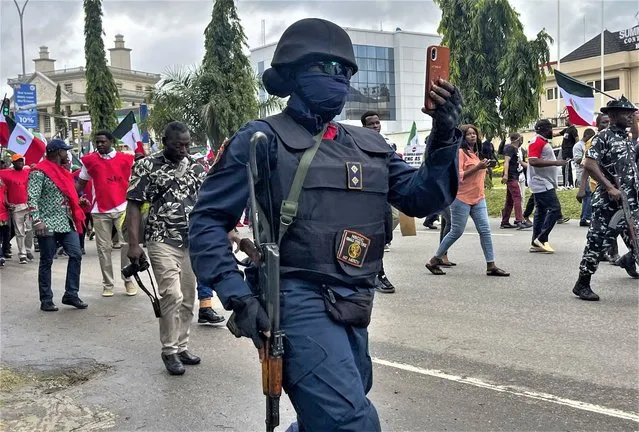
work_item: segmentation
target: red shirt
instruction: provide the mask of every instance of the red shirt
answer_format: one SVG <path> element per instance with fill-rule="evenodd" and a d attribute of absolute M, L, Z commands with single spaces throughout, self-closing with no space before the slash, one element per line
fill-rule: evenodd
<path fill-rule="evenodd" d="M 6 185 L 8 202 L 13 205 L 28 203 L 27 189 L 29 168 L 26 167 L 19 171 L 12 169 L 8 169 L 0 170 L 0 176 Z"/>

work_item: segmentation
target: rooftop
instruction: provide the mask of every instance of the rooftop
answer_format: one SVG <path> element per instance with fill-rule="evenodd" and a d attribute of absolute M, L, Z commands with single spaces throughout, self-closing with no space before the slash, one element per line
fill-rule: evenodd
<path fill-rule="evenodd" d="M 627 30 L 612 32 L 604 29 L 604 55 L 613 54 L 619 52 L 639 50 L 639 25 Z M 594 57 L 599 57 L 601 50 L 601 33 L 594 37 L 561 59 L 561 62 L 569 62 Z"/>

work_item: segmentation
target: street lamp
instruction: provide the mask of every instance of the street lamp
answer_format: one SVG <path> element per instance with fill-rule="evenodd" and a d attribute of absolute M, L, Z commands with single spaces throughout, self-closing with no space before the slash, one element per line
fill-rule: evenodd
<path fill-rule="evenodd" d="M 26 75 L 25 64 L 24 46 L 23 23 L 23 17 L 24 11 L 29 1 L 30 0 L 26 0 L 21 9 L 16 1 L 18 0 L 13 0 L 15 4 L 19 14 L 20 26 L 21 42 L 22 64 L 22 76 Z"/>

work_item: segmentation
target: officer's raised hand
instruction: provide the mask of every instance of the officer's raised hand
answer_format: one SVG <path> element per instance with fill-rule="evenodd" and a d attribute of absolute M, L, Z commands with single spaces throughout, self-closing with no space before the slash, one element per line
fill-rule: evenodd
<path fill-rule="evenodd" d="M 431 112 L 424 107 L 422 111 L 432 117 L 435 129 L 444 130 L 451 130 L 459 124 L 459 119 L 461 114 L 463 103 L 460 91 L 453 85 L 444 79 L 439 79 L 439 81 L 433 85 L 433 89 L 429 95 L 437 106 L 435 110 Z"/>
<path fill-rule="evenodd" d="M 262 348 L 264 341 L 264 337 L 269 337 L 270 325 L 268 315 L 259 302 L 254 296 L 250 295 L 241 298 L 232 300 L 232 308 L 234 312 L 231 318 L 227 322 L 227 327 L 237 338 L 242 337 L 247 337 L 251 338 L 256 348 Z"/>

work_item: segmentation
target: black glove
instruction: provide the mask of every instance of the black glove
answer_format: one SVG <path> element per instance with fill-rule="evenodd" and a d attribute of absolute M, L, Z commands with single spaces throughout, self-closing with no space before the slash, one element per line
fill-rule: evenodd
<path fill-rule="evenodd" d="M 458 126 L 463 106 L 463 102 L 461 94 L 458 88 L 456 86 L 451 95 L 443 105 L 438 105 L 434 112 L 431 115 L 433 119 L 433 130 L 437 132 L 437 136 L 448 136 L 453 129 Z"/>
<path fill-rule="evenodd" d="M 247 337 L 251 338 L 256 348 L 260 349 L 263 345 L 263 332 L 270 331 L 270 322 L 267 314 L 257 299 L 253 296 L 246 296 L 235 300 L 232 302 L 232 308 L 234 312 L 227 322 L 227 327 L 237 338 L 242 337 Z"/>

